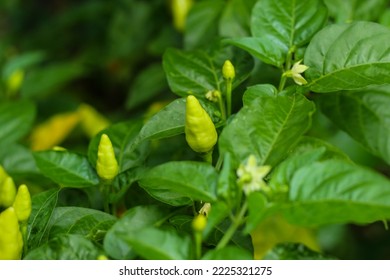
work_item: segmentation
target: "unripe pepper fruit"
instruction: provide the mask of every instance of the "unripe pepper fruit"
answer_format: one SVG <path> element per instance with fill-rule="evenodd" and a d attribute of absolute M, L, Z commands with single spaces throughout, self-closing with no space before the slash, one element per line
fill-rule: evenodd
<path fill-rule="evenodd" d="M 102 134 L 101 137 L 98 148 L 97 162 L 96 167 L 97 172 L 100 178 L 109 181 L 115 178 L 119 171 L 119 167 L 116 159 L 112 143 L 107 134 Z"/>
<path fill-rule="evenodd" d="M 31 204 L 31 197 L 28 189 L 26 185 L 24 184 L 23 184 L 19 186 L 13 205 L 13 209 L 14 208 L 19 221 L 19 222 L 23 223 L 27 221 L 30 216 L 32 207 Z"/>
<path fill-rule="evenodd" d="M 23 240 L 22 235 L 20 231 L 19 224 L 16 213 L 13 207 L 9 207 L 0 214 L 0 260 L 17 260 L 21 259 L 22 252 L 23 248 Z"/>
<path fill-rule="evenodd" d="M 203 108 L 196 97 L 192 95 L 189 95 L 186 100 L 185 130 L 186 140 L 189 145 L 195 152 L 202 153 L 206 153 L 210 152 L 213 148 L 217 141 L 218 135 L 215 126 L 207 112 Z"/>

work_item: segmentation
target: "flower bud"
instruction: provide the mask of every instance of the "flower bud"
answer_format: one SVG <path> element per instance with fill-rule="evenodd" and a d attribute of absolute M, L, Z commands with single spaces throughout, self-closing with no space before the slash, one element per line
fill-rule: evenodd
<path fill-rule="evenodd" d="M 230 60 L 226 60 L 223 65 L 222 70 L 222 72 L 224 79 L 229 80 L 233 80 L 235 77 L 235 69 L 233 65 Z"/>

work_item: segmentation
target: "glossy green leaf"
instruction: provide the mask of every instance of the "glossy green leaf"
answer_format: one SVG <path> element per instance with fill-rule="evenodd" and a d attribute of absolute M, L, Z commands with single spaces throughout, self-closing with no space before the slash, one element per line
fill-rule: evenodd
<path fill-rule="evenodd" d="M 121 233 L 120 235 L 124 241 L 130 245 L 136 253 L 145 259 L 154 260 L 183 260 L 191 258 L 192 248 L 191 237 L 184 235 L 180 235 L 173 230 L 164 229 L 152 227 L 146 227 L 139 230 L 134 234 Z"/>
<path fill-rule="evenodd" d="M 49 240 L 64 234 L 74 234 L 81 235 L 93 241 L 98 242 L 102 241 L 108 229 L 115 223 L 116 219 L 115 217 L 106 213 L 96 210 L 87 208 L 75 207 L 57 207 L 54 211 L 49 223 L 46 228 L 44 239 Z"/>
<path fill-rule="evenodd" d="M 228 39 L 223 41 L 227 43 L 233 45 L 242 49 L 246 51 L 263 62 L 280 68 L 282 67 L 285 60 L 287 50 L 284 46 L 280 45 L 276 45 L 274 38 L 264 36 L 260 38 L 256 37 L 247 37 Z"/>
<path fill-rule="evenodd" d="M 164 91 L 168 89 L 168 87 L 165 76 L 165 72 L 163 70 L 162 66 L 159 62 L 158 64 L 153 64 L 141 72 L 135 79 L 129 91 L 126 103 L 126 108 L 130 110 L 135 108 L 147 102 L 152 100 L 155 96 Z"/>
<path fill-rule="evenodd" d="M 153 197 L 161 201 L 171 205 L 184 205 L 196 200 L 211 202 L 216 200 L 216 188 L 218 176 L 217 171 L 209 164 L 201 162 L 196 162 L 184 161 L 176 162 L 172 161 L 157 166 L 144 173 L 139 182 L 140 185 Z"/>
<path fill-rule="evenodd" d="M 327 7 L 329 11 L 329 16 L 334 19 L 335 22 L 340 23 L 350 22 L 360 20 L 372 21 L 376 21 L 379 17 L 388 4 L 388 0 L 372 0 L 368 1 L 352 0 L 324 0 L 324 2 Z"/>
<path fill-rule="evenodd" d="M 175 136 L 184 133 L 185 121 L 185 98 L 177 98 L 150 118 L 143 126 L 138 135 L 133 143 L 133 146 L 136 146 L 146 140 L 160 139 Z M 199 100 L 203 108 L 207 111 L 213 122 L 217 124 L 220 120 L 220 114 L 217 110 L 214 105 L 209 102 L 210 101 Z"/>
<path fill-rule="evenodd" d="M 270 96 L 259 89 L 259 97 L 253 100 L 249 106 L 244 106 L 222 132 L 219 139 L 219 146 L 221 153 L 230 152 L 237 163 L 245 160 L 253 153 L 258 159 L 258 164 L 261 165 L 267 164 L 273 166 L 285 157 L 290 148 L 294 145 L 310 126 L 311 122 L 311 116 L 314 112 L 314 108 L 313 104 L 300 94 L 294 94 L 290 96 Z"/>
<path fill-rule="evenodd" d="M 202 258 L 202 260 L 253 260 L 253 256 L 252 256 L 251 252 L 241 248 L 232 246 L 227 246 L 223 248 L 218 250 L 216 250 L 216 249 L 208 251 Z"/>
<path fill-rule="evenodd" d="M 204 1 L 196 2 L 191 8 L 186 21 L 184 37 L 184 44 L 185 48 L 189 50 L 197 48 L 208 44 L 217 36 L 218 28 L 217 22 L 220 16 L 225 5 L 225 2 L 221 0 L 215 0 L 211 1 Z"/>
<path fill-rule="evenodd" d="M 1 165 L 5 168 L 10 175 L 24 177 L 22 176 L 36 175 L 40 173 L 37 167 L 31 150 L 24 146 L 19 144 L 13 143 L 15 144 L 10 144 L 0 145 L 0 161 Z"/>
<path fill-rule="evenodd" d="M 322 254 L 318 252 L 312 250 L 302 244 L 296 243 L 283 243 L 277 245 L 268 252 L 264 258 L 266 260 L 335 260 L 336 258 Z"/>
<path fill-rule="evenodd" d="M 24 260 L 97 260 L 100 252 L 97 246 L 89 240 L 82 236 L 78 235 L 65 235 L 54 238 L 48 242 L 41 246 L 31 251 L 25 256 Z"/>
<path fill-rule="evenodd" d="M 268 84 L 259 84 L 247 88 L 247 89 L 244 93 L 243 98 L 243 102 L 244 106 L 249 106 L 253 101 L 255 99 L 258 97 L 265 96 L 275 97 L 278 93 L 278 91 L 274 85 Z"/>
<path fill-rule="evenodd" d="M 290 182 L 296 171 L 304 166 L 312 164 L 318 161 L 322 158 L 326 151 L 326 147 L 319 148 L 303 152 L 301 154 L 289 157 L 285 160 L 273 171 L 270 183 L 270 186 L 278 190 L 283 190 L 283 188 L 288 188 Z"/>
<path fill-rule="evenodd" d="M 44 240 L 42 239 L 46 233 L 48 223 L 49 223 L 52 216 L 54 210 L 57 204 L 59 189 L 52 189 L 32 196 L 32 210 L 30 218 L 29 218 L 27 231 L 28 247 L 29 249 L 33 249 L 40 246 Z"/>
<path fill-rule="evenodd" d="M 321 108 L 326 115 L 343 130 L 372 153 L 390 163 L 390 114 L 389 110 L 390 102 L 390 85 L 357 91 L 341 92 L 323 95 L 320 100 Z"/>
<path fill-rule="evenodd" d="M 65 151 L 58 151 L 51 150 L 45 151 L 34 152 L 33 155 L 38 167 L 42 173 L 44 175 L 63 187 L 87 187 L 96 185 L 99 183 L 99 179 L 94 168 L 90 164 L 87 158 L 78 154 Z"/>
<path fill-rule="evenodd" d="M 252 11 L 251 26 L 252 36 L 260 38 L 264 38 L 265 42 L 270 42 L 271 46 L 264 47 L 266 52 L 262 55 L 267 55 L 267 51 L 270 51 L 272 47 L 278 49 L 278 52 L 282 51 L 286 56 L 289 49 L 294 46 L 300 47 L 308 43 L 315 33 L 323 27 L 327 19 L 327 10 L 322 1 L 318 0 L 299 1 L 295 0 L 261 0 L 257 2 Z"/>
<path fill-rule="evenodd" d="M 295 173 L 290 183 L 290 190 L 289 195 L 290 205 L 284 212 L 285 216 L 291 223 L 308 226 L 314 226 L 338 223 L 368 223 L 380 220 L 384 220 L 390 218 L 390 181 L 383 176 L 371 170 L 344 161 L 333 159 L 304 166 Z"/>
<path fill-rule="evenodd" d="M 25 100 L 19 100 L 21 101 L 5 102 L 0 103 L 0 143 L 4 144 L 16 141 L 20 139 L 28 133 L 32 126 L 33 122 L 35 118 L 36 110 L 34 105 L 32 102 Z"/>
<path fill-rule="evenodd" d="M 371 85 L 378 85 L 390 83 L 390 29 L 377 23 L 367 22 L 354 22 L 349 24 L 336 24 L 328 26 L 316 34 L 310 43 L 305 53 L 305 59 L 304 64 L 310 67 L 305 73 L 310 89 L 315 92 L 331 92 L 341 90 L 348 90 L 359 89 Z"/>
<path fill-rule="evenodd" d="M 253 58 L 241 50 L 228 47 L 217 46 L 207 50 L 184 51 L 176 49 L 169 49 L 164 53 L 163 60 L 163 66 L 166 73 L 169 86 L 173 92 L 180 96 L 186 96 L 190 94 L 194 95 L 200 99 L 204 99 L 207 92 L 211 90 L 219 90 L 222 92 L 225 86 L 225 82 L 222 76 L 222 66 L 226 60 L 231 60 L 236 72 L 236 76 L 233 82 L 233 89 L 247 79 L 253 67 Z"/>
<path fill-rule="evenodd" d="M 123 239 L 125 235 L 137 235 L 140 230 L 150 226 L 157 225 L 168 217 L 169 213 L 168 210 L 154 205 L 150 205 L 146 206 L 137 206 L 130 209 L 115 223 L 107 233 L 104 239 L 104 251 L 111 257 L 118 260 L 129 259 L 135 258 L 136 254 L 131 245 Z"/>
<path fill-rule="evenodd" d="M 143 228 L 155 225 L 164 220 L 169 214 L 166 209 L 153 205 L 146 205 L 144 206 L 137 206 L 128 210 L 109 230 L 106 235 L 104 241 L 104 248 L 106 253 L 111 257 L 118 260 L 135 258 L 135 253 L 131 245 L 126 242 L 122 237 L 127 234 L 132 234 L 136 235 Z"/>
<path fill-rule="evenodd" d="M 248 0 L 244 1 L 240 0 L 233 0 L 227 2 L 221 16 L 219 23 L 219 32 L 220 36 L 225 37 L 245 37 L 250 35 L 250 24 L 249 20 L 252 9 L 254 5 L 257 0 Z"/>
<path fill-rule="evenodd" d="M 131 121 L 117 123 L 98 133 L 90 142 L 88 149 L 88 157 L 93 166 L 96 166 L 98 146 L 100 141 L 101 135 L 104 133 L 108 135 L 112 143 L 117 161 L 120 168 L 119 171 L 123 172 L 131 168 L 139 166 L 143 163 L 148 153 L 148 148 L 149 146 L 147 142 L 139 143 L 139 145 L 134 145 L 142 126 L 142 122 L 137 120 L 129 120 Z"/>
<path fill-rule="evenodd" d="M 136 144 L 146 140 L 159 139 L 174 136 L 179 134 L 184 133 L 185 115 L 185 98 L 178 98 L 169 104 L 149 119 L 144 125 L 139 133 L 136 140 Z"/>
<path fill-rule="evenodd" d="M 301 46 L 306 43 L 308 43 L 315 33 L 323 27 L 327 19 L 327 10 L 322 1 L 318 0 L 296 1 L 298 0 L 260 0 L 255 5 L 252 12 L 251 26 L 251 30 L 254 37 L 268 36 L 277 40 L 283 44 L 288 49 L 292 46 Z"/>
<path fill-rule="evenodd" d="M 317 138 L 309 136 L 303 136 L 298 143 L 290 152 L 290 156 L 298 156 L 304 153 L 313 151 L 325 148 L 325 150 L 321 158 L 322 160 L 329 159 L 338 159 L 343 160 L 348 162 L 352 162 L 348 155 L 344 153 L 341 149 L 324 140 Z"/>

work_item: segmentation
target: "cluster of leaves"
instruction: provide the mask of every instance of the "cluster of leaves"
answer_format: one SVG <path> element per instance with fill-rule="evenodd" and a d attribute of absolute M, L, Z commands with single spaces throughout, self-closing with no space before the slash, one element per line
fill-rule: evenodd
<path fill-rule="evenodd" d="M 369 153 L 379 159 L 387 171 L 390 160 L 390 118 L 387 108 L 390 104 L 390 8 L 385 0 L 371 0 L 359 5 L 357 0 L 312 0 L 302 1 L 280 0 L 212 0 L 194 1 L 188 14 L 184 33 L 175 30 L 171 20 L 170 5 L 163 1 L 122 0 L 115 4 L 105 1 L 85 1 L 84 5 L 59 0 L 66 8 L 50 6 L 45 10 L 25 9 L 34 16 L 56 11 L 59 15 L 36 26 L 28 36 L 14 39 L 26 30 L 30 19 L 27 14 L 18 14 L 18 1 L 5 1 L 1 4 L 7 15 L 5 25 L 21 18 L 23 24 L 11 31 L 1 45 L 0 163 L 16 180 L 27 183 L 33 195 L 33 209 L 28 228 L 28 243 L 24 259 L 96 259 L 102 255 L 115 259 L 241 259 L 264 258 L 280 259 L 327 258 L 300 245 L 272 246 L 283 241 L 302 243 L 317 251 L 321 250 L 312 230 L 334 224 L 364 224 L 390 219 L 390 180 L 368 164 L 356 163 L 319 131 L 318 116 L 327 115 L 329 124 L 345 132 Z M 185 97 L 190 94 L 196 96 L 217 126 L 219 137 L 211 162 L 205 162 L 184 142 Z M 253 154 L 258 165 L 272 168 L 265 180 L 269 189 L 244 194 L 237 180 L 237 170 Z M 109 186 L 96 173 L 97 150 L 101 134 L 106 133 L 112 141 L 119 166 L 119 174 Z M 227 87 L 222 74 L 222 65 L 229 59 L 235 67 L 236 75 L 233 81 L 232 115 L 225 118 L 219 105 L 205 98 L 208 92 L 217 90 L 226 95 Z M 212 204 L 199 245 L 191 224 L 204 202 Z M 310 68 L 304 73 L 307 84 L 297 85 L 284 74 L 300 60 Z M 79 33 L 61 37 L 58 30 Z M 79 36 L 84 38 L 80 46 L 71 45 Z M 99 109 L 106 117 L 88 106 L 85 102 Z M 58 44 L 50 44 L 53 37 L 59 38 Z M 103 210 L 106 203 L 111 206 L 109 213 Z M 61 144 L 66 150 L 50 149 Z M 63 62 L 72 50 L 72 59 Z"/>

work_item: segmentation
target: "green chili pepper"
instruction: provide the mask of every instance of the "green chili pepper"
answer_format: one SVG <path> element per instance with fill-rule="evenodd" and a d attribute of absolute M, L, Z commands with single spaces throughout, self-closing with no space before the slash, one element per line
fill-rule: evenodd
<path fill-rule="evenodd" d="M 31 212 L 31 197 L 28 189 L 26 185 L 23 184 L 19 186 L 13 205 L 13 209 L 14 208 L 19 221 L 23 223 L 27 221 L 30 216 Z"/>
<path fill-rule="evenodd" d="M 108 136 L 106 134 L 102 134 L 98 148 L 98 155 L 96 168 L 99 176 L 101 178 L 109 181 L 115 178 L 119 171 L 119 167 L 116 159 L 112 143 Z"/>
<path fill-rule="evenodd" d="M 9 207 L 0 214 L 0 260 L 16 260 L 21 259 L 22 252 L 23 248 L 23 242 L 22 235 L 20 231 L 18 219 L 14 207 Z"/>
<path fill-rule="evenodd" d="M 185 132 L 187 142 L 192 149 L 196 152 L 201 153 L 207 153 L 211 151 L 216 143 L 218 137 L 215 126 L 207 112 L 203 108 L 195 96 L 191 95 L 187 97 L 186 104 Z"/>

